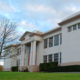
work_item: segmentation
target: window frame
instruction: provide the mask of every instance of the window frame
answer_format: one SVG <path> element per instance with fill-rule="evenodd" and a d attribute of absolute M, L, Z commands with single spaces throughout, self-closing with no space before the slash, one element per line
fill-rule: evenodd
<path fill-rule="evenodd" d="M 72 26 L 68 27 L 68 32 L 71 32 L 72 30 Z"/>
<path fill-rule="evenodd" d="M 53 37 L 50 37 L 49 40 L 49 47 L 53 47 Z M 51 41 L 52 41 L 52 42 L 51 43 Z"/>
<path fill-rule="evenodd" d="M 78 29 L 80 29 L 80 23 L 78 23 Z"/>
<path fill-rule="evenodd" d="M 49 54 L 48 57 L 48 62 L 52 62 L 53 60 L 53 54 Z"/>
<path fill-rule="evenodd" d="M 48 39 L 44 39 L 44 49 L 47 48 L 48 43 Z"/>
<path fill-rule="evenodd" d="M 62 53 L 60 51 L 60 65 L 62 61 Z"/>
<path fill-rule="evenodd" d="M 54 55 L 54 62 L 58 62 L 59 57 L 59 53 L 56 53 Z M 55 55 L 57 54 L 57 56 Z"/>
<path fill-rule="evenodd" d="M 47 55 L 43 55 L 43 62 L 46 63 L 47 63 Z M 46 58 L 46 59 L 45 60 L 45 58 Z"/>
<path fill-rule="evenodd" d="M 60 34 L 60 44 L 62 44 L 62 34 Z"/>
<path fill-rule="evenodd" d="M 17 48 L 17 55 L 21 55 L 21 47 L 19 48 Z"/>
<path fill-rule="evenodd" d="M 20 66 L 20 60 L 17 60 L 17 66 Z"/>
<path fill-rule="evenodd" d="M 54 45 L 54 46 L 58 46 L 59 44 L 59 35 L 60 34 L 54 36 Z M 58 42 L 55 38 L 56 36 L 58 36 Z"/>
<path fill-rule="evenodd" d="M 73 31 L 77 30 L 77 28 L 76 24 L 74 25 L 73 26 Z"/>

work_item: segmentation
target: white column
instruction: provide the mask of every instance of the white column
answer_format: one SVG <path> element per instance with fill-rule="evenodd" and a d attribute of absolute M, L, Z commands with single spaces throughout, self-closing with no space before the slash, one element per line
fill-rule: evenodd
<path fill-rule="evenodd" d="M 33 41 L 33 57 L 32 55 L 33 59 L 32 57 L 33 61 L 32 59 L 32 65 L 35 65 L 36 55 L 36 41 Z"/>
<path fill-rule="evenodd" d="M 29 65 L 32 65 L 32 60 L 33 48 L 33 42 L 31 42 L 31 46 L 30 57 Z"/>
<path fill-rule="evenodd" d="M 25 45 L 22 45 L 21 52 L 21 63 L 22 61 L 21 66 L 25 66 Z"/>

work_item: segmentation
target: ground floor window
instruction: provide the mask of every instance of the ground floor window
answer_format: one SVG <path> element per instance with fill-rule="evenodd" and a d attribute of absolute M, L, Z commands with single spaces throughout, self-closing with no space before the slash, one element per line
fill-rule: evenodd
<path fill-rule="evenodd" d="M 17 66 L 20 66 L 20 60 L 17 60 Z"/>
<path fill-rule="evenodd" d="M 54 56 L 54 62 L 58 62 L 58 53 L 55 53 Z"/>
<path fill-rule="evenodd" d="M 61 63 L 61 56 L 62 56 L 60 51 L 60 65 Z"/>
<path fill-rule="evenodd" d="M 49 55 L 48 56 L 48 62 L 52 62 L 52 54 L 51 54 Z"/>
<path fill-rule="evenodd" d="M 45 64 L 47 61 L 47 55 L 44 55 L 43 58 Z"/>

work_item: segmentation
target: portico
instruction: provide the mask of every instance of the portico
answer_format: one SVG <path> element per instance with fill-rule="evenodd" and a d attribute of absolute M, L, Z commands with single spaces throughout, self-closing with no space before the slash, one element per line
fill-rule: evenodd
<path fill-rule="evenodd" d="M 34 40 L 28 43 L 23 44 L 22 47 L 21 57 L 22 61 L 21 60 L 21 65 L 23 69 L 25 68 L 29 68 L 27 69 L 31 72 L 34 72 L 34 70 L 35 72 L 34 67 L 37 68 L 38 68 L 37 63 L 36 65 L 37 59 L 37 50 L 38 46 L 37 46 L 39 42 L 39 41 Z M 38 69 L 38 71 L 39 71 L 39 70 Z"/>
<path fill-rule="evenodd" d="M 41 57 L 42 53 L 41 55 L 40 52 L 40 48 L 38 51 L 38 46 L 39 48 L 42 44 L 42 36 L 39 34 L 27 32 L 26 31 L 20 39 L 21 43 L 21 62 L 20 60 L 21 64 L 20 62 L 21 66 L 20 64 L 20 70 L 27 68 L 29 68 L 27 69 L 31 72 L 34 72 L 39 71 L 39 63 L 40 63 L 38 59 L 39 58 L 39 54 Z M 41 49 L 42 49 L 42 48 L 41 47 Z M 38 55 L 37 56 L 37 54 L 38 54 Z"/>

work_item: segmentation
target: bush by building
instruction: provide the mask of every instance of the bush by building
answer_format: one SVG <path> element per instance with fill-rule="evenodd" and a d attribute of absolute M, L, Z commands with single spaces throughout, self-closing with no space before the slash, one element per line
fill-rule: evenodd
<path fill-rule="evenodd" d="M 41 63 L 39 66 L 40 71 L 49 72 L 80 72 L 80 65 L 76 65 L 66 66 L 58 66 L 58 62 L 52 62 L 50 63 Z"/>
<path fill-rule="evenodd" d="M 48 72 L 80 72 L 80 65 L 73 65 L 71 66 L 63 66 L 51 67 L 48 68 Z"/>
<path fill-rule="evenodd" d="M 14 66 L 10 69 L 14 72 L 17 72 L 18 70 L 18 66 Z"/>
<path fill-rule="evenodd" d="M 58 65 L 58 62 L 52 62 L 48 63 L 40 63 L 39 68 L 40 71 L 48 71 L 49 66 L 50 67 L 54 67 Z"/>
<path fill-rule="evenodd" d="M 58 62 L 51 62 L 50 65 L 50 67 L 53 67 L 58 66 Z"/>
<path fill-rule="evenodd" d="M 50 68 L 50 63 L 44 63 L 43 66 L 43 71 L 48 71 L 49 66 Z"/>
<path fill-rule="evenodd" d="M 43 71 L 43 63 L 40 63 L 39 68 L 40 71 Z"/>

